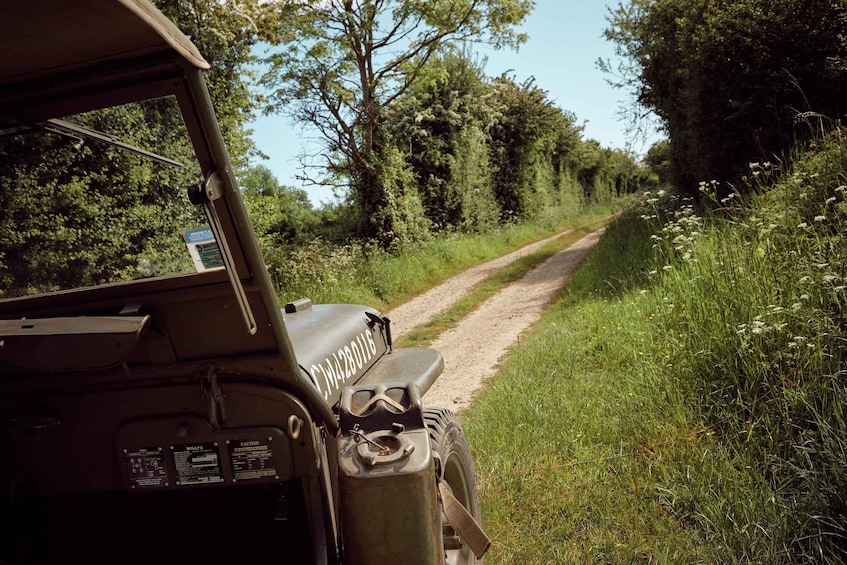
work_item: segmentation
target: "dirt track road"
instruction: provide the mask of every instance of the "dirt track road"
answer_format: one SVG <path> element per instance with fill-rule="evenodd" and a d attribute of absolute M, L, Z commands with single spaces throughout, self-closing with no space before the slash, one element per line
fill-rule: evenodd
<path fill-rule="evenodd" d="M 522 278 L 506 286 L 463 320 L 454 328 L 441 335 L 431 346 L 444 354 L 445 371 L 423 398 L 425 405 L 446 407 L 458 412 L 469 405 L 486 379 L 495 373 L 498 363 L 525 331 L 534 325 L 576 268 L 600 237 L 601 230 L 588 235 L 536 267 Z M 386 314 L 391 318 L 394 335 L 399 337 L 448 308 L 467 293 L 472 286 L 519 258 L 533 252 L 546 243 L 569 232 L 558 235 L 522 248 L 512 253 L 469 270 Z"/>

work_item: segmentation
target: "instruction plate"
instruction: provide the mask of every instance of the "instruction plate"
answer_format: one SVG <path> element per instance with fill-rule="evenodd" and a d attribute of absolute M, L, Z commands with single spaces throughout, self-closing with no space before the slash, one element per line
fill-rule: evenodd
<path fill-rule="evenodd" d="M 253 479 L 274 478 L 278 480 L 279 476 L 274 461 L 274 455 L 271 437 L 263 439 L 236 440 L 227 440 L 227 444 L 232 468 L 233 482 Z"/>
<path fill-rule="evenodd" d="M 224 482 L 221 464 L 221 459 L 217 441 L 195 444 L 171 446 L 171 453 L 177 476 L 176 485 L 189 485 L 218 483 Z"/>

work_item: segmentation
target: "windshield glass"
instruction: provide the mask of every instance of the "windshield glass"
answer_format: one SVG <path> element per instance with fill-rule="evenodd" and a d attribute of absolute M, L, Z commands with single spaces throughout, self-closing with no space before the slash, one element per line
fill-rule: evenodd
<path fill-rule="evenodd" d="M 0 130 L 0 299 L 158 276 L 195 272 L 197 268 L 188 249 L 187 238 L 204 228 L 206 221 L 201 210 L 188 203 L 187 188 L 203 179 L 175 98 L 165 97 Z"/>

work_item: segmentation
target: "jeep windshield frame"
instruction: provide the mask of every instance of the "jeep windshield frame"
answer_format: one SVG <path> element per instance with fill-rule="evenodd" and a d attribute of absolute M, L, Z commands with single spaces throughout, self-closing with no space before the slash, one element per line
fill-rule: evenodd
<path fill-rule="evenodd" d="M 207 215 L 217 223 L 215 235 L 222 252 L 230 257 L 227 269 L 150 278 L 24 296 L 0 300 L 0 320 L 39 319 L 82 316 L 150 316 L 136 352 L 120 366 L 108 370 L 141 378 L 166 374 L 193 378 L 214 366 L 215 371 L 248 374 L 280 383 L 285 388 L 297 391 L 318 420 L 335 429 L 336 419 L 305 372 L 298 367 L 276 295 L 268 275 L 242 199 L 201 72 L 208 65 L 185 36 L 147 2 L 133 0 L 55 0 L 48 11 L 34 3 L 12 3 L 0 29 L 14 50 L 0 64 L 0 129 L 17 127 L 118 105 L 170 96 L 176 100 L 202 176 L 198 179 Z M 71 53 L 86 30 L 65 28 L 68 11 L 86 11 L 87 18 L 73 18 L 97 30 L 117 30 L 90 35 L 99 38 Z M 38 20 L 45 36 L 36 38 L 18 34 L 14 22 Z M 31 372 L 1 363 L 0 372 L 4 377 Z M 253 328 L 245 324 L 245 307 L 251 315 Z"/>

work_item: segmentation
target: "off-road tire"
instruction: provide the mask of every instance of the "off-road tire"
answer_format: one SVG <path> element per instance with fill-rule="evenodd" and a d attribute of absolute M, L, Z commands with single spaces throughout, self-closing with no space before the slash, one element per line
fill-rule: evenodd
<path fill-rule="evenodd" d="M 429 433 L 433 452 L 439 455 L 443 473 L 443 479 L 451 487 L 453 494 L 475 519 L 481 525 L 481 514 L 478 487 L 468 443 L 455 414 L 451 410 L 440 408 L 425 408 L 423 414 Z M 442 514 L 442 527 L 445 543 L 446 565 L 469 565 L 477 563 L 476 557 L 467 545 L 462 543 L 459 548 L 455 548 L 457 537 Z"/>

